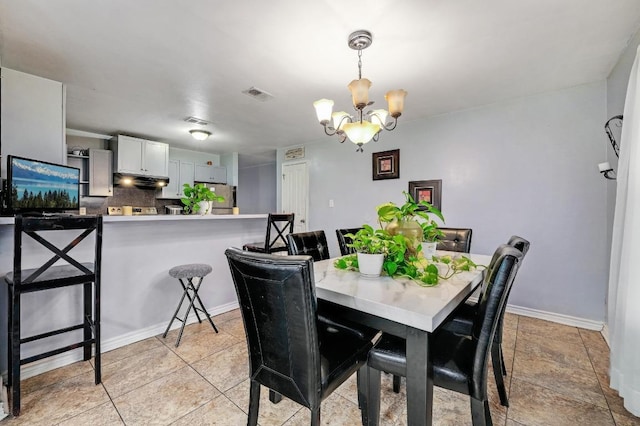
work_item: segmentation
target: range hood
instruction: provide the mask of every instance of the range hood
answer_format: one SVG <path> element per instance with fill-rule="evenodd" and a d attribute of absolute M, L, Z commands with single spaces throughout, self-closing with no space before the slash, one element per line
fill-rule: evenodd
<path fill-rule="evenodd" d="M 157 177 L 151 176 L 135 175 L 123 173 L 114 173 L 114 185 L 127 186 L 133 186 L 141 188 L 148 188 L 159 189 L 165 187 L 169 182 L 169 177 Z"/>

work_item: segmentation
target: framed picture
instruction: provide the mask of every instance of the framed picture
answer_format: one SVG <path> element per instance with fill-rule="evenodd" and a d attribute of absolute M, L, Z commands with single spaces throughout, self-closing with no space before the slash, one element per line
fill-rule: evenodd
<path fill-rule="evenodd" d="M 399 179 L 399 149 L 392 150 L 374 153 L 372 155 L 372 162 L 373 180 L 392 179 Z"/>
<path fill-rule="evenodd" d="M 416 202 L 425 201 L 429 203 L 439 210 L 441 210 L 441 196 L 442 180 L 426 180 L 422 181 L 409 181 L 409 192 Z M 423 206 L 421 210 L 425 209 Z"/>

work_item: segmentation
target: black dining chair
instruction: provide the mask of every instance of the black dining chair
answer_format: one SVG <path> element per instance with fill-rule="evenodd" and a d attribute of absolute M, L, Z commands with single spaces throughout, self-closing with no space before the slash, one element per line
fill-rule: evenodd
<path fill-rule="evenodd" d="M 265 240 L 258 242 L 244 244 L 243 249 L 252 252 L 267 253 L 271 253 L 284 251 L 288 251 L 288 244 L 285 236 L 292 232 L 293 232 L 294 218 L 294 213 L 269 213 L 267 221 L 267 226 Z"/>
<path fill-rule="evenodd" d="M 288 255 L 308 255 L 312 257 L 314 261 L 326 260 L 330 258 L 325 232 L 322 230 L 314 231 L 295 233 L 291 233 L 287 235 L 288 249 Z"/>
<path fill-rule="evenodd" d="M 434 385 L 470 396 L 472 421 L 474 426 L 492 425 L 487 390 L 488 361 L 494 336 L 497 332 L 500 315 L 503 309 L 523 255 L 520 251 L 504 243 L 496 250 L 494 267 L 487 271 L 484 281 L 485 291 L 478 303 L 477 314 L 474 318 L 470 335 L 461 335 L 441 328 L 433 334 L 429 344 Z M 380 410 L 380 372 L 384 371 L 399 376 L 407 377 L 406 341 L 400 337 L 384 334 L 369 353 L 367 378 L 368 382 L 368 418 L 371 424 L 377 424 Z"/>
<path fill-rule="evenodd" d="M 505 303 L 499 317 L 499 324 L 492 349 L 492 364 L 496 383 L 502 406 L 508 406 L 508 398 L 503 378 L 507 374 L 502 347 L 503 325 L 506 308 Z M 467 301 L 464 304 L 460 305 L 443 326 L 443 328 L 461 335 L 470 335 L 472 328 L 473 320 L 477 313 L 477 302 Z M 514 235 L 508 240 L 507 245 L 514 247 L 522 253 L 524 259 L 530 247 L 530 241 L 518 236 Z M 487 268 L 492 269 L 497 260 L 495 254 Z M 486 289 L 483 285 L 481 289 L 479 298 Z"/>
<path fill-rule="evenodd" d="M 329 327 L 333 327 L 342 331 L 355 334 L 359 338 L 371 340 L 379 331 L 345 319 L 344 308 L 323 300 L 318 300 L 318 311 L 317 309 L 318 320 L 322 322 Z M 325 234 L 323 230 L 289 234 L 287 237 L 289 246 L 289 255 L 308 255 L 312 257 L 314 262 L 329 259 L 330 257 Z"/>
<path fill-rule="evenodd" d="M 506 302 L 499 316 L 499 323 L 492 347 L 492 364 L 494 376 L 501 404 L 508 407 L 508 398 L 503 378 L 507 373 L 502 347 L 503 328 L 504 317 L 506 310 Z M 477 313 L 477 302 L 468 301 L 460 305 L 446 321 L 440 327 L 454 333 L 461 335 L 470 335 L 472 330 L 473 321 Z M 524 238 L 514 235 L 508 240 L 507 245 L 514 247 L 523 253 L 523 260 L 530 248 L 530 242 Z M 393 382 L 393 388 L 394 392 L 398 393 L 400 388 L 400 377 L 394 375 Z M 497 260 L 497 253 L 495 253 L 486 270 L 489 270 L 493 268 Z M 487 290 L 484 284 L 482 285 L 478 299 L 480 299 L 482 294 Z"/>
<path fill-rule="evenodd" d="M 225 250 L 238 298 L 248 343 L 250 367 L 250 399 L 247 425 L 257 425 L 261 385 L 306 407 L 311 410 L 311 425 L 320 425 L 320 403 L 353 374 L 361 368 L 366 370 L 367 355 L 372 346 L 371 340 L 357 338 L 352 333 L 344 333 L 317 320 L 313 259 L 309 256 L 282 256 L 248 252 L 233 248 Z M 367 410 L 368 405 L 365 383 L 368 377 L 361 373 L 358 377 L 358 399 L 362 410 Z"/>
<path fill-rule="evenodd" d="M 357 228 L 350 228 L 336 229 L 336 234 L 340 251 L 342 256 L 355 253 L 355 249 L 351 247 L 348 247 L 348 244 L 351 244 L 352 240 L 351 238 L 346 236 L 348 234 L 355 234 L 363 228 L 359 227 Z"/>
<path fill-rule="evenodd" d="M 439 250 L 470 253 L 472 233 L 472 229 L 468 228 L 438 228 L 442 234 L 438 239 L 436 249 Z"/>

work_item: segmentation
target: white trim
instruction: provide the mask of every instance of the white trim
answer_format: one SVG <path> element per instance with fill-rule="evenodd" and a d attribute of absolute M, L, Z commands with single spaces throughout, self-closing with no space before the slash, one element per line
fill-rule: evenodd
<path fill-rule="evenodd" d="M 82 355 L 81 351 L 73 351 L 50 357 L 38 362 L 31 363 L 25 366 L 21 367 L 21 380 L 41 374 L 51 370 L 65 366 L 82 360 Z M 103 353 L 164 333 L 167 323 L 165 322 L 103 341 L 101 348 Z M 238 301 L 221 305 L 211 309 L 206 308 L 212 317 L 239 308 Z M 187 324 L 195 323 L 197 320 L 195 312 L 188 317 Z M 176 320 L 171 330 L 179 328 L 182 324 Z"/>
<path fill-rule="evenodd" d="M 603 327 L 603 322 L 597 321 L 561 314 L 549 312 L 528 308 L 510 305 L 508 305 L 506 311 L 515 314 L 549 321 L 562 324 L 591 330 L 601 331 Z"/>
<path fill-rule="evenodd" d="M 610 336 L 609 331 L 608 324 L 605 323 L 601 332 L 602 335 L 605 341 L 609 347 L 610 349 L 610 342 L 609 338 Z"/>
<path fill-rule="evenodd" d="M 109 140 L 113 138 L 113 136 L 109 135 L 100 134 L 91 132 L 67 128 L 65 131 L 66 135 L 72 136 L 92 138 L 99 139 Z"/>
<path fill-rule="evenodd" d="M 557 323 L 591 330 L 600 331 L 603 333 L 603 337 L 607 340 L 608 336 L 604 337 L 604 328 L 607 326 L 602 322 L 576 317 L 529 308 L 512 305 L 507 305 L 506 312 L 515 314 L 549 321 Z M 469 298 L 470 301 L 477 303 L 477 297 L 475 295 Z"/>

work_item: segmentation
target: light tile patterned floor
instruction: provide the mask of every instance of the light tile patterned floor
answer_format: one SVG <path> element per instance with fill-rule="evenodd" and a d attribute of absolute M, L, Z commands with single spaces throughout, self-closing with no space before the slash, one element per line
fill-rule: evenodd
<path fill-rule="evenodd" d="M 103 384 L 93 385 L 93 367 L 91 362 L 80 362 L 23 381 L 23 415 L 16 419 L 8 418 L 0 422 L 0 426 L 35 425 L 245 425 L 248 402 L 248 378 L 247 350 L 240 313 L 236 310 L 213 318 L 221 332 L 216 335 L 207 323 L 190 325 L 186 329 L 180 347 L 174 348 L 177 331 L 172 331 L 166 339 L 158 336 L 103 354 Z M 608 387 L 609 350 L 600 333 L 530 318 L 506 314 L 503 346 L 508 372 L 506 382 L 509 392 L 510 408 L 500 406 L 493 380 L 488 387 L 492 401 L 491 410 L 494 424 L 507 426 L 572 425 L 640 425 L 640 419 L 629 414 L 615 391 Z M 351 378 L 322 404 L 322 425 L 355 425 L 361 423 L 357 406 L 355 378 Z M 471 425 L 469 397 L 435 388 L 433 415 L 435 425 Z M 293 426 L 309 424 L 309 411 L 286 399 L 275 407 L 268 400 L 268 391 L 263 390 L 258 424 Z M 392 393 L 390 376 L 383 374 L 381 425 L 406 425 L 406 398 L 404 383 L 400 394 Z"/>

